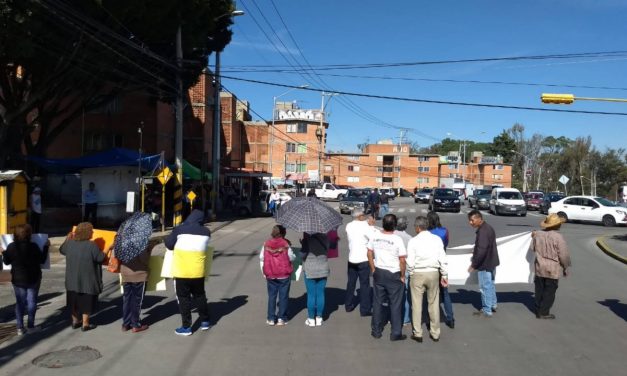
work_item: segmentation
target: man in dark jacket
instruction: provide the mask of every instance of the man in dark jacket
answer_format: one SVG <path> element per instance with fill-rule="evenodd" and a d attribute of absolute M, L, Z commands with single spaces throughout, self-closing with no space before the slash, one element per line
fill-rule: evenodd
<path fill-rule="evenodd" d="M 469 224 L 476 229 L 476 238 L 470 267 L 469 265 L 468 272 L 477 271 L 481 296 L 482 306 L 481 310 L 474 313 L 472 315 L 483 317 L 490 318 L 497 308 L 497 300 L 494 283 L 495 275 L 495 270 L 499 263 L 495 232 L 493 228 L 483 220 L 481 213 L 477 209 L 468 213 Z"/>
<path fill-rule="evenodd" d="M 378 188 L 374 188 L 374 189 L 371 193 L 368 198 L 368 205 L 371 209 L 372 211 L 372 215 L 376 218 L 374 219 L 378 219 L 380 206 L 381 202 L 381 197 L 378 191 Z"/>
<path fill-rule="evenodd" d="M 203 226 L 204 214 L 195 208 L 181 225 L 173 229 L 164 242 L 166 248 L 174 250 L 174 277 L 176 294 L 182 319 L 182 326 L 175 330 L 176 335 L 188 336 L 192 334 L 191 308 L 192 298 L 194 299 L 198 308 L 199 317 L 201 322 L 200 329 L 204 331 L 210 328 L 208 308 L 204 285 L 205 281 L 203 267 L 198 268 L 198 265 L 204 265 L 206 250 L 211 234 L 209 229 Z M 190 265 L 178 265 L 182 260 L 188 261 Z"/>

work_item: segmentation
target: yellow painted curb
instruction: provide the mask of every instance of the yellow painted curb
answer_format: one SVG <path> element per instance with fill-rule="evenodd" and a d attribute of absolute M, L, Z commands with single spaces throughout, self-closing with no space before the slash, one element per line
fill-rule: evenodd
<path fill-rule="evenodd" d="M 602 251 L 611 257 L 625 264 L 627 264 L 627 258 L 624 257 L 618 254 L 614 251 L 612 249 L 604 240 L 607 237 L 603 236 L 598 238 L 597 239 L 596 244 Z"/>

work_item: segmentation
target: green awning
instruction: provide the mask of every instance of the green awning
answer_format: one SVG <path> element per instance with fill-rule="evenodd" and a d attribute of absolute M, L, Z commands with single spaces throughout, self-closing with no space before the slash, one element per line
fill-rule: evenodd
<path fill-rule="evenodd" d="M 202 180 L 201 177 L 201 170 L 185 160 L 183 160 L 183 172 L 184 178 L 190 179 L 193 180 Z M 207 180 L 211 180 L 213 175 L 209 172 L 205 172 L 205 177 Z"/>

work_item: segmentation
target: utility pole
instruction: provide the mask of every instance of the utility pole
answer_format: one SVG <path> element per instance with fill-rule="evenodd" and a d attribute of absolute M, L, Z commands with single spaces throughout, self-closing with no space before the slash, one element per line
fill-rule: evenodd
<path fill-rule="evenodd" d="M 221 132 L 221 106 L 220 93 L 221 89 L 220 68 L 220 52 L 216 50 L 215 57 L 214 86 L 213 140 L 212 147 L 212 192 L 211 196 L 212 206 L 212 214 L 217 215 L 217 204 L 219 199 L 220 160 Z"/>
<path fill-rule="evenodd" d="M 182 45 L 182 31 L 180 23 L 178 24 L 176 38 L 176 59 L 177 65 L 176 80 L 177 86 L 176 109 L 175 140 L 175 162 L 177 171 L 176 174 L 176 182 L 177 186 L 174 193 L 174 214 L 173 225 L 177 226 L 182 222 L 183 168 L 182 164 L 183 156 L 183 86 L 181 73 L 183 56 Z"/>

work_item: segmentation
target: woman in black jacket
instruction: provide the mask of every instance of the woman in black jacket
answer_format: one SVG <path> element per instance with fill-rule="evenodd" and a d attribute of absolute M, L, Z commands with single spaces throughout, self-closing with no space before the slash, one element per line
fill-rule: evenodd
<path fill-rule="evenodd" d="M 38 294 L 42 277 L 41 266 L 47 258 L 50 243 L 48 239 L 42 251 L 37 244 L 31 241 L 32 229 L 29 224 L 15 226 L 13 241 L 3 253 L 3 260 L 6 265 L 12 265 L 11 274 L 16 300 L 15 310 L 18 335 L 22 335 L 28 330 L 33 331 L 37 329 L 34 325 Z M 27 329 L 24 328 L 23 315 L 27 313 Z"/>

